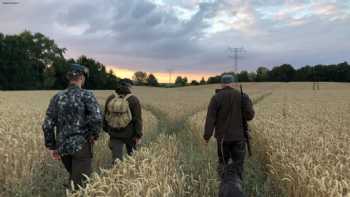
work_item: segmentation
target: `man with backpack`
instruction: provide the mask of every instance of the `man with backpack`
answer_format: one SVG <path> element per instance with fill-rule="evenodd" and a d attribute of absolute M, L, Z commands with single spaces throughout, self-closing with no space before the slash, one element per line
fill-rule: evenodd
<path fill-rule="evenodd" d="M 78 185 L 83 186 L 85 179 L 84 175 L 90 176 L 92 169 L 92 158 L 93 154 L 92 147 L 94 143 L 98 138 L 102 125 L 102 114 L 98 103 L 93 93 L 82 88 L 88 76 L 88 70 L 85 66 L 77 64 L 72 64 L 67 75 L 69 82 L 68 88 L 58 93 L 51 99 L 42 128 L 44 133 L 45 144 L 54 160 L 61 160 L 69 174 L 69 180 L 73 182 L 76 189 Z"/>
<path fill-rule="evenodd" d="M 219 164 L 218 171 L 221 179 L 225 168 L 229 163 L 232 169 L 232 164 L 233 165 L 238 176 L 242 181 L 244 158 L 245 160 L 246 144 L 247 140 L 245 135 L 244 120 L 249 121 L 253 119 L 255 114 L 252 102 L 247 94 L 245 94 L 236 89 L 237 87 L 234 76 L 226 74 L 222 76 L 221 81 L 222 85 L 222 89 L 217 90 L 215 95 L 212 98 L 209 105 L 206 119 L 204 137 L 205 142 L 208 143 L 215 129 L 215 136 L 217 140 L 217 145 Z"/>
<path fill-rule="evenodd" d="M 142 130 L 142 112 L 141 105 L 139 100 L 136 96 L 131 93 L 130 88 L 130 84 L 122 80 L 118 85 L 114 93 L 107 98 L 105 105 L 103 128 L 110 136 L 109 147 L 111 150 L 113 163 L 118 159 L 122 161 L 123 159 L 123 148 L 125 144 L 128 155 L 132 154 L 140 140 L 143 135 Z"/>

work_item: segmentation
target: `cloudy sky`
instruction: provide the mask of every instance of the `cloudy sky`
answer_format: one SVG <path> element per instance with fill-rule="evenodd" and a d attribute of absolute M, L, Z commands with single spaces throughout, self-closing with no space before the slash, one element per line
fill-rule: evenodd
<path fill-rule="evenodd" d="M 271 67 L 285 63 L 289 63 L 297 67 L 303 66 L 307 64 L 330 63 L 338 63 L 344 61 L 350 61 L 350 0 L 199 0 L 97 0 L 93 1 L 81 0 L 16 0 L 20 4 L 12 5 L 4 3 L 15 0 L 0 0 L 0 32 L 8 34 L 18 33 L 24 30 L 43 33 L 56 41 L 60 47 L 64 47 L 68 49 L 66 56 L 75 58 L 82 54 L 96 59 L 109 67 L 114 68 L 119 76 L 128 76 L 136 70 L 141 70 L 155 73 L 162 81 L 166 80 L 168 68 L 174 71 L 174 75 L 181 74 L 186 75 L 193 79 L 227 71 L 233 70 L 233 59 L 229 57 L 228 47 L 244 47 L 245 52 L 241 54 L 239 62 L 239 70 L 254 70 L 259 66 Z"/>

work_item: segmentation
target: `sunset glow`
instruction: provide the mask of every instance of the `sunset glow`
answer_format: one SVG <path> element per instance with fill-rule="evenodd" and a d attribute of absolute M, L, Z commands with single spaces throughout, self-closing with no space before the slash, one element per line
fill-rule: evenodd
<path fill-rule="evenodd" d="M 198 82 L 204 77 L 206 81 L 209 77 L 219 74 L 220 73 L 200 73 L 180 72 L 173 72 L 171 75 L 171 83 L 174 83 L 177 76 L 185 77 L 189 78 L 188 79 L 189 84 L 192 80 L 197 80 Z M 133 76 L 136 71 L 119 67 L 109 65 L 108 67 L 107 65 L 107 70 L 113 70 L 114 73 L 117 77 L 122 78 L 127 78 L 132 79 Z M 163 72 L 154 72 L 153 75 L 157 78 L 160 83 L 169 83 L 169 77 L 170 79 L 169 73 Z M 142 72 L 147 72 L 147 74 L 151 74 L 150 72 L 144 71 Z"/>

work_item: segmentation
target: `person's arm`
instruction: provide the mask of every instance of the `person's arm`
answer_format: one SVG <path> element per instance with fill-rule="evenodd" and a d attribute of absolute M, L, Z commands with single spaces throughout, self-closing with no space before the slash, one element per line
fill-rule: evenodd
<path fill-rule="evenodd" d="M 247 94 L 243 94 L 243 103 L 242 101 L 243 105 L 243 113 L 244 117 L 247 121 L 251 121 L 254 117 L 255 116 L 255 112 L 253 106 L 253 104 L 251 100 Z"/>
<path fill-rule="evenodd" d="M 43 123 L 42 128 L 44 135 L 45 146 L 49 149 L 52 150 L 56 150 L 55 130 L 55 127 L 57 123 L 56 101 L 56 97 L 58 96 L 54 96 L 51 100 L 49 106 L 47 110 L 45 119 Z"/>
<path fill-rule="evenodd" d="M 96 98 L 92 92 L 88 92 L 87 96 L 86 105 L 87 116 L 86 117 L 87 126 L 89 134 L 89 136 L 94 138 L 95 141 L 99 136 L 100 130 L 101 132 L 102 122 L 102 115 L 100 107 Z"/>
<path fill-rule="evenodd" d="M 143 135 L 142 129 L 143 127 L 142 114 L 142 110 L 140 102 L 137 97 L 133 96 L 129 98 L 132 102 L 130 104 L 130 109 L 132 116 L 132 122 L 134 129 L 136 139 L 137 138 L 141 138 Z"/>
<path fill-rule="evenodd" d="M 218 108 L 218 104 L 216 100 L 216 99 L 215 95 L 211 100 L 209 106 L 208 105 L 208 110 L 205 125 L 205 130 L 203 138 L 207 141 L 209 141 L 209 140 L 213 134 L 216 124 L 217 112 Z"/>

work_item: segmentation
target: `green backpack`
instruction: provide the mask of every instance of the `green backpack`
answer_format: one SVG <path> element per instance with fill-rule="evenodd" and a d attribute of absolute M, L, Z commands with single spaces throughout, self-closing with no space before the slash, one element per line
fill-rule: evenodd
<path fill-rule="evenodd" d="M 123 97 L 115 93 L 114 94 L 114 98 L 110 100 L 108 104 L 107 105 L 107 109 L 105 117 L 105 119 L 108 125 L 112 128 L 117 129 L 121 129 L 127 127 L 132 120 L 132 116 L 129 104 L 130 103 L 126 100 L 133 95 L 129 94 Z"/>

